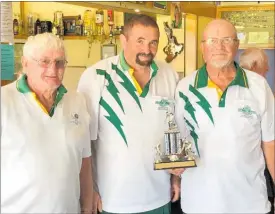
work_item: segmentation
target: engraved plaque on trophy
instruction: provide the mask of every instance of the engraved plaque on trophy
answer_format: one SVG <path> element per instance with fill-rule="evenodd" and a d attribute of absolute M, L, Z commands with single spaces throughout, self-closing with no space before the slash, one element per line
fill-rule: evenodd
<path fill-rule="evenodd" d="M 191 142 L 185 139 L 182 139 L 180 132 L 175 122 L 174 115 L 170 108 L 166 113 L 166 123 L 168 123 L 168 130 L 164 132 L 164 136 L 162 141 L 155 147 L 155 152 L 154 169 L 157 170 L 166 169 L 179 168 L 183 168 L 196 167 L 195 154 L 193 151 Z"/>

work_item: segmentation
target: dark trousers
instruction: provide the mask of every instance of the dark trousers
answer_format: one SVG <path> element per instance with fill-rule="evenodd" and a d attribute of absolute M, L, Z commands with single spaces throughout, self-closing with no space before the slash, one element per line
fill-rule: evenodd
<path fill-rule="evenodd" d="M 274 214 L 274 197 L 270 197 L 268 198 L 271 204 L 271 211 L 267 214 Z"/>
<path fill-rule="evenodd" d="M 173 203 L 171 203 L 171 214 L 183 214 L 182 209 L 181 211 L 181 207 L 180 198 L 179 200 Z"/>

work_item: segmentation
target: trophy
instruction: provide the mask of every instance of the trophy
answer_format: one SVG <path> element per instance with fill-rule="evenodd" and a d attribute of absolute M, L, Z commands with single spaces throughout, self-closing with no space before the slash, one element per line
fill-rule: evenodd
<path fill-rule="evenodd" d="M 164 132 L 164 135 L 161 142 L 155 147 L 155 153 L 154 169 L 157 170 L 166 169 L 179 168 L 183 168 L 196 167 L 195 157 L 196 158 L 192 148 L 192 143 L 186 139 L 181 139 L 181 135 L 175 122 L 174 115 L 169 107 L 166 113 L 166 118 L 165 122 L 166 122 L 168 126 L 168 130 Z"/>

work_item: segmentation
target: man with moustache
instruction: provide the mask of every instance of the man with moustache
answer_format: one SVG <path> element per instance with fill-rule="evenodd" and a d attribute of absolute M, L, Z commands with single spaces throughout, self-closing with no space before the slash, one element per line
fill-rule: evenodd
<path fill-rule="evenodd" d="M 274 97 L 266 80 L 257 74 L 240 67 L 234 60 L 239 44 L 235 27 L 228 21 L 218 19 L 209 23 L 204 32 L 201 44 L 202 51 L 205 62 L 204 66 L 179 82 L 176 92 L 176 119 L 182 133 L 190 133 L 189 140 L 193 142 L 199 155 L 196 168 L 186 169 L 182 175 L 181 186 L 182 190 L 181 201 L 181 206 L 184 213 L 270 213 L 270 207 L 266 189 L 264 172 L 265 168 L 265 160 L 274 182 L 274 107 Z"/>
<path fill-rule="evenodd" d="M 158 62 L 154 60 L 158 48 L 159 36 L 159 29 L 157 24 L 151 17 L 144 15 L 135 15 L 125 23 L 123 33 L 120 37 L 123 50 L 119 55 L 102 60 L 86 70 L 80 78 L 78 90 L 84 93 L 93 122 L 90 128 L 92 143 L 96 171 L 94 184 L 99 188 L 94 194 L 94 212 L 113 213 L 170 214 L 171 189 L 173 202 L 179 198 L 180 183 L 178 177 L 172 177 L 168 171 L 154 171 L 153 166 L 156 145 L 160 143 L 164 135 L 166 111 L 159 104 L 174 98 L 174 93 L 178 79 L 177 74 L 165 63 Z"/>

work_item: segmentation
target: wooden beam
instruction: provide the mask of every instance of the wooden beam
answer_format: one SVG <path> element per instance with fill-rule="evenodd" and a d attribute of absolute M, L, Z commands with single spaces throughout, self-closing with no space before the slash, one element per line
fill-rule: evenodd
<path fill-rule="evenodd" d="M 170 4 L 168 1 L 167 9 L 164 10 L 160 9 L 154 8 L 152 2 L 147 2 L 144 4 L 138 4 L 130 2 L 125 2 L 119 1 L 115 2 L 103 2 L 105 1 L 99 2 L 91 2 L 93 1 L 87 2 L 83 2 L 85 1 L 79 2 L 69 2 L 71 1 L 66 2 L 64 1 L 59 3 L 63 3 L 75 5 L 86 7 L 97 8 L 106 9 L 110 9 L 121 12 L 134 13 L 135 13 L 134 9 L 139 9 L 141 14 L 154 15 L 159 14 L 166 15 L 170 15 Z"/>
<path fill-rule="evenodd" d="M 216 18 L 216 11 L 217 7 L 215 4 L 211 4 L 202 2 L 180 2 L 181 8 L 182 8 L 182 12 L 186 13 L 190 13 L 199 16 L 203 16 L 207 17 Z"/>

